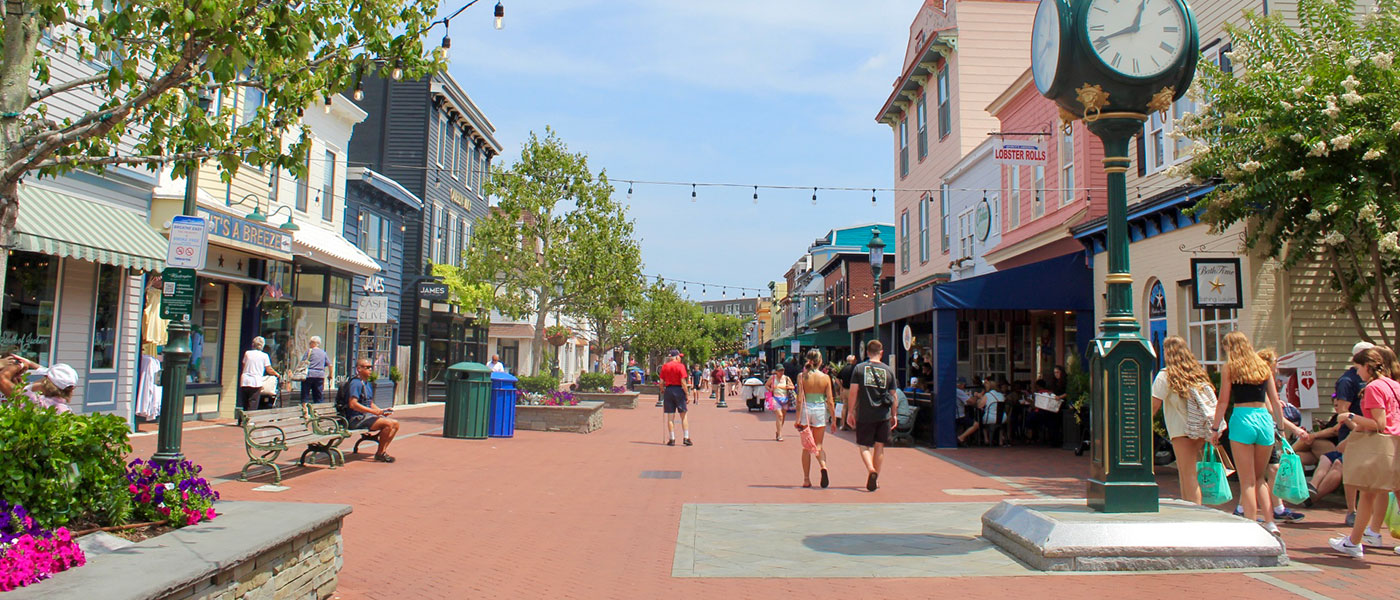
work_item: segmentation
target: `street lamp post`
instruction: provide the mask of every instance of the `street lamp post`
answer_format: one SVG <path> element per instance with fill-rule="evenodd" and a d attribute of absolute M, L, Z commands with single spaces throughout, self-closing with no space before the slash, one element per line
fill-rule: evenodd
<path fill-rule="evenodd" d="M 875 339 L 880 339 L 880 302 L 881 286 L 880 282 L 883 266 L 884 249 L 886 245 L 880 237 L 878 228 L 872 228 L 872 239 L 868 242 L 870 266 L 874 282 L 874 290 L 873 327 Z"/>

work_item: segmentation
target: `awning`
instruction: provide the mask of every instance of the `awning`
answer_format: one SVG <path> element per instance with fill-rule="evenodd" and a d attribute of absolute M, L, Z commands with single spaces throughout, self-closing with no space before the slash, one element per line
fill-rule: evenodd
<path fill-rule="evenodd" d="M 269 285 L 265 280 L 244 276 L 223 273 L 214 271 L 201 270 L 196 272 L 197 276 L 204 278 L 237 284 L 242 284 L 264 286 Z"/>
<path fill-rule="evenodd" d="M 1086 263 L 1084 250 L 1014 268 L 946 283 L 932 288 L 932 308 L 943 309 L 1024 310 L 1081 310 L 1092 311 L 1094 307 L 1092 296 L 1093 289 L 1092 272 Z"/>
<path fill-rule="evenodd" d="M 831 330 L 827 331 L 812 332 L 799 335 L 792 338 L 800 342 L 802 348 L 815 347 L 846 347 L 850 345 L 851 337 L 849 332 L 840 330 Z"/>
<path fill-rule="evenodd" d="M 18 234 L 14 249 L 67 257 L 116 266 L 148 271 L 157 271 L 163 269 L 168 243 L 167 239 L 150 227 L 142 214 L 63 193 L 28 185 L 20 185 L 19 193 L 21 204 L 17 222 Z"/>
<path fill-rule="evenodd" d="M 308 258 L 317 262 L 342 269 L 358 275 L 370 275 L 380 271 L 380 266 L 376 261 L 344 238 L 330 231 L 313 226 L 305 226 L 293 234 L 293 250 L 294 254 Z"/>
<path fill-rule="evenodd" d="M 493 323 L 489 327 L 489 337 L 512 339 L 533 339 L 535 330 L 533 325 L 508 323 L 498 324 Z"/>

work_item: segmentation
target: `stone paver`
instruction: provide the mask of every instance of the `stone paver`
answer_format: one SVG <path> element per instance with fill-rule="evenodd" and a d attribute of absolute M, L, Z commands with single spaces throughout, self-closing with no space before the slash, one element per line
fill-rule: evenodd
<path fill-rule="evenodd" d="M 876 523 L 866 510 L 900 510 L 899 503 L 986 503 L 1005 498 L 1082 496 L 1085 460 L 1059 449 L 1023 448 L 937 451 L 891 448 L 878 492 L 865 493 L 863 469 L 848 432 L 828 437 L 833 488 L 801 489 L 800 448 L 794 431 L 781 443 L 772 440 L 772 419 L 737 406 L 724 410 L 705 403 L 692 410 L 693 447 L 663 445 L 661 415 L 644 394 L 637 410 L 607 410 L 604 429 L 588 434 L 523 431 L 508 439 L 458 440 L 440 437 L 441 405 L 399 411 L 407 436 L 394 444 L 395 464 L 373 463 L 365 455 L 334 471 L 318 466 L 290 471 L 279 494 L 252 491 L 270 479 L 220 482 L 217 488 L 229 499 L 350 503 L 356 509 L 345 521 L 345 564 L 338 593 L 344 598 L 771 598 L 787 594 L 870 597 L 964 597 L 1091 598 L 1133 590 L 1143 597 L 1191 594 L 1238 598 L 1281 598 L 1300 588 L 1329 597 L 1389 597 L 1400 583 L 1400 558 L 1386 550 L 1362 563 L 1330 556 L 1324 538 L 1338 529 L 1342 517 L 1336 509 L 1309 512 L 1310 522 L 1284 527 L 1293 560 L 1322 568 L 1314 573 L 1097 575 L 959 576 L 986 567 L 974 556 L 947 556 L 936 569 L 892 567 L 879 578 L 828 577 L 677 577 L 677 546 L 687 506 L 744 505 L 765 511 L 789 508 L 843 512 L 851 526 L 820 531 L 805 552 L 880 562 L 859 552 L 888 552 L 890 544 L 907 546 L 914 555 L 943 545 L 974 544 L 956 537 L 971 534 L 972 518 L 897 527 L 900 519 Z M 236 473 L 244 461 L 241 431 L 230 426 L 186 432 L 185 450 L 212 475 Z M 757 556 L 754 560 L 775 570 L 793 568 L 789 557 Z M 138 456 L 154 450 L 154 435 L 133 440 Z M 679 471 L 675 478 L 643 477 L 643 471 Z M 1005 495 L 969 497 L 967 490 L 995 490 Z M 766 536 L 750 528 L 743 532 L 761 545 Z M 724 552 L 747 552 L 743 545 Z"/>

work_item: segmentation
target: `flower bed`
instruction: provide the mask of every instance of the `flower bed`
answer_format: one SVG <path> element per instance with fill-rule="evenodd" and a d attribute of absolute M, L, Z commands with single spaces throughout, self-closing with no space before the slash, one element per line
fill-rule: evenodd
<path fill-rule="evenodd" d="M 50 578 L 57 573 L 85 564 L 86 558 L 66 528 L 60 527 L 50 531 L 39 527 L 23 507 L 0 501 L 0 592 L 8 591 Z"/>
<path fill-rule="evenodd" d="M 127 478 L 129 491 L 134 495 L 134 514 L 137 519 L 150 521 L 167 520 L 175 527 L 198 524 L 201 520 L 211 520 L 218 515 L 211 505 L 220 497 L 218 492 L 211 489 L 206 479 L 199 475 L 203 468 L 185 459 L 179 463 L 160 464 L 134 459 L 128 466 Z"/>
<path fill-rule="evenodd" d="M 522 404 L 516 406 L 516 430 L 551 431 L 564 431 L 582 433 L 589 433 L 603 427 L 603 402 L 595 401 L 580 401 L 575 398 L 573 403 L 568 405 L 552 405 L 544 404 L 538 405 Z"/>
<path fill-rule="evenodd" d="M 533 392 L 523 392 L 517 394 L 517 405 L 524 406 L 575 406 L 581 401 L 574 393 L 570 392 L 556 390 L 547 393 Z"/>

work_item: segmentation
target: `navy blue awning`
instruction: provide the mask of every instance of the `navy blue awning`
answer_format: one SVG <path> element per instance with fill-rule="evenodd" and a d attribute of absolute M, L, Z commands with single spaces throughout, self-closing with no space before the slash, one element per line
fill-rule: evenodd
<path fill-rule="evenodd" d="M 1094 310 L 1092 271 L 1086 263 L 1084 251 L 1080 251 L 1058 257 L 988 274 L 933 286 L 933 309 L 1024 310 Z"/>

